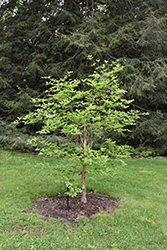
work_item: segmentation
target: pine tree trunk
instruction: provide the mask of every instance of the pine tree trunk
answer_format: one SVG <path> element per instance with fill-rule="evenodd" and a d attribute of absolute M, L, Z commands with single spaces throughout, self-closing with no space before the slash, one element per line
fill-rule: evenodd
<path fill-rule="evenodd" d="M 85 178 L 85 171 L 86 165 L 83 165 L 82 174 L 82 193 L 81 202 L 86 203 L 87 201 L 86 197 L 86 193 Z"/>

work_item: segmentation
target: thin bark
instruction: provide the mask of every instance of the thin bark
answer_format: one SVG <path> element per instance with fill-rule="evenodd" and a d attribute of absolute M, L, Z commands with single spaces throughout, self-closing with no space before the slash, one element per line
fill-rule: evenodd
<path fill-rule="evenodd" d="M 87 201 L 86 197 L 86 193 L 85 178 L 85 170 L 86 166 L 84 163 L 82 171 L 82 193 L 81 202 L 86 203 Z"/>
<path fill-rule="evenodd" d="M 86 165 L 87 164 L 83 163 L 82 174 L 82 193 L 81 202 L 86 203 L 87 201 L 86 197 L 86 193 L 85 178 L 85 171 Z M 83 153 L 85 157 L 85 150 L 87 142 L 87 132 L 86 127 L 84 127 L 84 131 L 83 146 L 83 151 L 84 149 Z"/>

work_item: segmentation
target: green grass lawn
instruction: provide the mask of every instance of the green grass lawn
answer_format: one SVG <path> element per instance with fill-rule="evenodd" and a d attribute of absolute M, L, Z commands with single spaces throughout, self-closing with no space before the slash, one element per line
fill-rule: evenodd
<path fill-rule="evenodd" d="M 17 249 L 37 249 L 41 250 L 70 249 L 74 250 L 87 249 L 95 249 L 132 250 L 167 249 L 167 158 L 141 159 L 129 159 L 125 161 L 127 165 L 116 170 L 116 174 L 112 179 L 86 175 L 87 191 L 93 190 L 98 193 L 108 194 L 113 197 L 120 200 L 119 208 L 113 212 L 109 214 L 103 212 L 91 218 L 90 222 L 81 219 L 79 226 L 73 227 L 68 223 L 64 224 L 57 220 L 53 219 L 45 220 L 36 210 L 32 213 L 23 213 L 32 209 L 32 204 L 36 197 L 51 195 L 65 191 L 64 181 L 56 170 L 54 175 L 47 166 L 61 166 L 61 164 L 69 164 L 65 161 L 52 158 L 48 159 L 44 159 L 40 157 L 1 150 L 0 153 L 0 250 Z"/>

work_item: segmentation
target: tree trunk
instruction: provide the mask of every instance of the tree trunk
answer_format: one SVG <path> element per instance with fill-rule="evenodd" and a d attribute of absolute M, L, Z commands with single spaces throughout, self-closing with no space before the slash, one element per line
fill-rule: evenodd
<path fill-rule="evenodd" d="M 86 203 L 87 201 L 86 197 L 86 193 L 85 178 L 85 170 L 86 166 L 84 163 L 82 171 L 82 193 L 81 202 Z"/>

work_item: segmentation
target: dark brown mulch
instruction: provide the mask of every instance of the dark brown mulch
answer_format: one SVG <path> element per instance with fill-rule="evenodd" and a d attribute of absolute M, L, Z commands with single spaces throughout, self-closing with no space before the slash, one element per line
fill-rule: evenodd
<path fill-rule="evenodd" d="M 34 206 L 33 210 L 35 209 L 39 210 L 40 214 L 47 218 L 49 218 L 49 217 L 67 221 L 73 224 L 75 224 L 75 220 L 80 216 L 86 216 L 89 220 L 92 216 L 101 211 L 111 211 L 117 208 L 118 201 L 115 199 L 107 195 L 101 195 L 95 194 L 92 192 L 88 193 L 87 194 L 87 203 L 81 203 L 81 194 L 79 194 L 75 197 L 69 197 L 69 211 L 67 211 L 67 195 L 65 194 L 58 194 L 54 196 L 48 197 L 43 197 L 39 198 L 34 202 Z"/>

